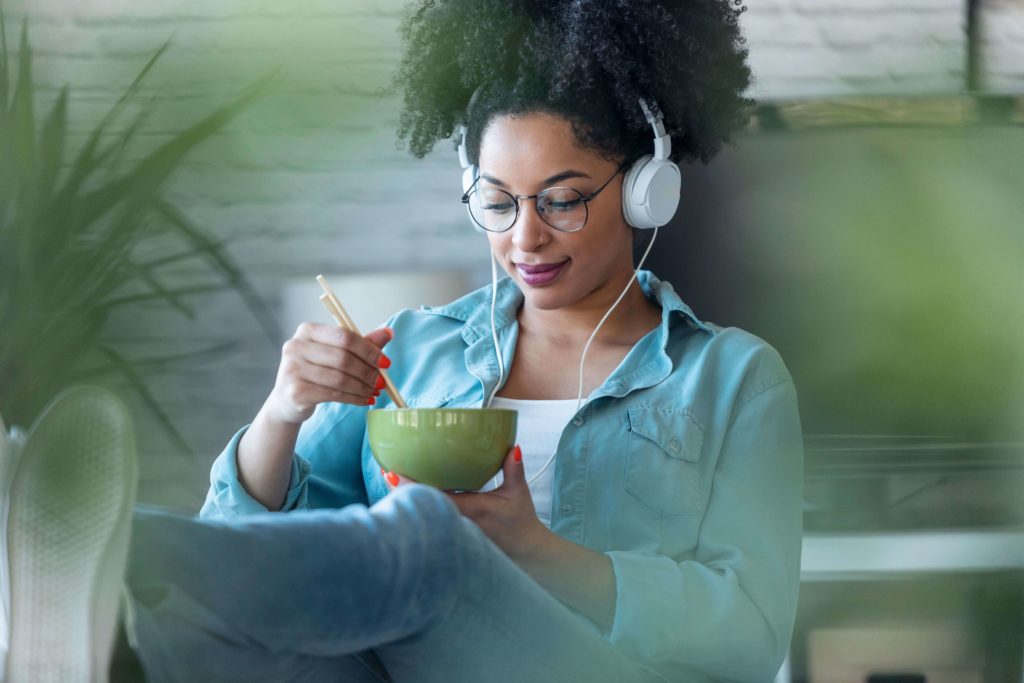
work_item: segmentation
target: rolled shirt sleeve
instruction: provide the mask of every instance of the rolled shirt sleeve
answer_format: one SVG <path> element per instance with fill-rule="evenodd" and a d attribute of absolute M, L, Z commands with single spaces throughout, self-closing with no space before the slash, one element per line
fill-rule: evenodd
<path fill-rule="evenodd" d="M 250 495 L 239 481 L 237 465 L 237 451 L 240 440 L 251 425 L 244 427 L 237 432 L 214 462 L 210 472 L 210 488 L 199 514 L 201 518 L 231 518 L 256 513 L 270 511 L 264 505 Z M 295 452 L 292 459 L 289 482 L 285 501 L 281 511 L 308 508 L 307 483 L 310 471 L 310 463 Z"/>
<path fill-rule="evenodd" d="M 281 512 L 320 507 L 341 507 L 353 503 L 366 503 L 367 498 L 362 476 L 361 457 L 365 428 L 366 407 L 326 402 L 318 404 L 313 414 L 300 428 L 292 461 L 286 497 Z M 266 507 L 250 495 L 239 481 L 237 462 L 238 443 L 250 425 L 238 431 L 213 463 L 210 474 L 210 488 L 199 516 L 205 518 L 228 518 L 268 511 Z"/>
<path fill-rule="evenodd" d="M 679 562 L 662 555 L 629 551 L 608 551 L 616 576 L 616 613 L 608 641 L 666 670 L 699 672 L 731 681 L 763 682 L 773 680 L 786 655 L 795 621 L 800 578 L 800 561 L 802 544 L 803 442 L 795 388 L 787 372 L 764 384 L 738 406 L 723 441 L 694 558 Z"/>

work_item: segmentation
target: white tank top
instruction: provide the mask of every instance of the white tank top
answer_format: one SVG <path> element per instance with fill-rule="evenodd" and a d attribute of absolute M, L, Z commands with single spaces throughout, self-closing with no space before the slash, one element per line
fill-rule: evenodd
<path fill-rule="evenodd" d="M 553 400 L 535 400 L 513 399 L 494 396 L 489 407 L 517 410 L 518 414 L 516 443 L 520 445 L 522 451 L 525 477 L 528 482 L 545 464 L 556 450 L 563 430 L 576 411 L 577 399 Z M 529 487 L 531 495 L 538 517 L 547 527 L 551 527 L 551 511 L 555 463 L 553 462 Z M 501 482 L 501 473 L 483 490 L 489 490 Z"/>

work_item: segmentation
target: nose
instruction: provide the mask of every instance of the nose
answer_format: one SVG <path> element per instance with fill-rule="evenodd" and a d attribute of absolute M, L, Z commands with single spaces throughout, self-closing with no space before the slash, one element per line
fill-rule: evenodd
<path fill-rule="evenodd" d="M 540 217 L 535 207 L 536 198 L 520 199 L 520 212 L 511 228 L 513 244 L 521 251 L 532 251 L 547 242 L 547 231 L 551 229 Z"/>

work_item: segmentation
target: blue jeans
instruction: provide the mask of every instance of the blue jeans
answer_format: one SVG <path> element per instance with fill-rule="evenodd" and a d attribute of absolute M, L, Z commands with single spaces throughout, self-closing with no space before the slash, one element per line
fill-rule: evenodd
<path fill-rule="evenodd" d="M 621 683 L 664 681 L 663 677 L 624 656 L 605 640 L 596 627 L 551 596 L 502 552 L 439 491 L 413 484 L 400 487 L 376 505 L 255 515 L 235 520 L 206 520 L 141 507 L 136 508 L 127 579 L 135 603 L 138 654 L 150 683 L 210 681 L 342 681 L 443 683 L 577 681 Z"/>

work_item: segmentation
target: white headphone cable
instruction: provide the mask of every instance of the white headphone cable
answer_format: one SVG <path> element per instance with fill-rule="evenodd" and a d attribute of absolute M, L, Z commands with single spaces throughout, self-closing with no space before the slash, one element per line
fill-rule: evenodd
<path fill-rule="evenodd" d="M 497 271 L 496 258 L 488 243 L 492 274 L 492 298 L 490 316 L 492 339 L 499 367 L 499 378 L 484 404 L 483 408 L 488 408 L 493 400 L 497 390 L 501 387 L 504 376 L 504 368 L 503 361 L 496 334 L 495 319 L 497 276 Z M 490 480 L 491 486 L 489 490 L 493 491 L 500 486 L 498 479 L 502 474 L 500 471 Z M 480 490 L 484 490 L 483 486 Z"/>
<path fill-rule="evenodd" d="M 586 354 L 597 333 L 615 308 L 621 301 L 636 278 L 657 238 L 658 228 L 655 227 L 652 237 L 630 279 L 626 286 L 598 324 L 585 345 L 581 358 L 576 413 L 580 408 L 582 403 L 583 383 L 583 373 Z M 492 338 L 498 359 L 500 372 L 499 378 L 487 402 L 485 407 L 489 407 L 494 395 L 500 386 L 504 375 L 504 367 L 497 340 L 494 324 L 494 314 L 496 298 L 496 262 L 493 252 L 491 252 L 492 278 L 492 296 L 491 319 Z M 531 477 L 526 481 L 528 486 L 541 476 L 553 462 L 557 454 L 557 447 L 542 467 Z M 497 474 L 491 490 L 498 489 Z"/>
<path fill-rule="evenodd" d="M 496 291 L 497 281 L 497 270 L 496 259 L 493 251 L 489 250 L 491 258 L 492 280 L 492 297 L 490 321 L 491 325 L 492 339 L 496 353 L 499 367 L 499 378 L 486 402 L 485 407 L 489 407 L 497 390 L 500 388 L 504 374 L 504 368 L 502 356 L 499 347 L 496 333 L 495 322 Z"/>

